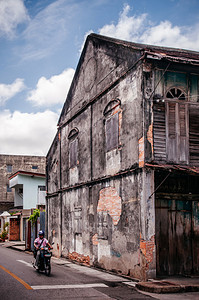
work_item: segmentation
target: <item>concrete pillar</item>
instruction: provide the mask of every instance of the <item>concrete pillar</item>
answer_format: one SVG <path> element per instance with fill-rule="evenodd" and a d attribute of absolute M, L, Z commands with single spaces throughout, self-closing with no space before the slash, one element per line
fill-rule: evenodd
<path fill-rule="evenodd" d="M 141 262 L 143 279 L 146 280 L 149 278 L 156 278 L 156 260 L 155 237 L 155 198 L 153 193 L 154 189 L 154 170 L 147 170 L 143 167 L 141 176 L 142 178 L 142 182 L 140 196 L 141 194 L 140 203 L 140 244 Z"/>

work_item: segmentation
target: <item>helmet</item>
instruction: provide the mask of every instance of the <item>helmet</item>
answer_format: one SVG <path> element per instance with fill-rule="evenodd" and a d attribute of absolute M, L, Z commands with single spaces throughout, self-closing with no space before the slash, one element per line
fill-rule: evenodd
<path fill-rule="evenodd" d="M 44 236 L 44 231 L 40 230 L 39 233 L 39 237 L 40 235 Z"/>

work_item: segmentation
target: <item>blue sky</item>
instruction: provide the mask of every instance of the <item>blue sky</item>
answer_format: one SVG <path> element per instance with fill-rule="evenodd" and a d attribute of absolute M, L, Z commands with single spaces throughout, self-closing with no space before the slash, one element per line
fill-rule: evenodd
<path fill-rule="evenodd" d="M 46 155 L 56 132 L 56 124 L 70 85 L 80 54 L 83 44 L 87 35 L 92 32 L 130 41 L 165 46 L 175 47 L 199 51 L 199 0 L 193 0 L 138 0 L 55 0 L 0 0 L 0 122 L 1 126 L 0 133 L 0 154 Z"/>

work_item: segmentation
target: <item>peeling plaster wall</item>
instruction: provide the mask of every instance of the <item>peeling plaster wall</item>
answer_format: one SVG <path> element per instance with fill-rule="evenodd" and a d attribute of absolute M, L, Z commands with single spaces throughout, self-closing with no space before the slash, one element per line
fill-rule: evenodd
<path fill-rule="evenodd" d="M 63 193 L 62 222 L 62 228 L 63 232 L 62 239 L 62 255 L 81 262 L 84 257 L 83 263 L 89 259 L 89 264 L 98 266 L 119 273 L 132 276 L 133 277 L 142 278 L 143 274 L 142 269 L 142 250 L 140 246 L 140 238 L 141 232 L 140 221 L 140 203 L 141 199 L 138 196 L 138 190 L 142 185 L 142 176 L 140 172 L 138 174 L 127 176 L 121 179 L 108 181 L 102 184 L 98 184 L 90 188 L 80 188 Z M 53 201 L 54 205 L 50 207 L 52 215 L 56 215 L 58 208 L 58 202 Z M 54 224 L 51 220 L 49 225 L 51 230 L 56 228 Z"/>
<path fill-rule="evenodd" d="M 148 170 L 143 169 L 142 175 L 142 184 L 141 188 L 139 192 L 140 198 L 140 249 L 141 255 L 142 273 L 142 278 L 146 280 L 146 279 L 151 278 L 155 278 L 156 274 L 156 268 L 155 245 L 155 198 L 153 193 L 154 189 L 154 171 Z"/>
<path fill-rule="evenodd" d="M 154 232 L 151 228 L 152 224 L 150 224 L 153 212 L 153 198 L 149 200 L 147 198 L 151 192 L 152 186 L 143 193 L 138 194 L 142 190 L 143 180 L 148 187 L 152 181 L 152 174 L 144 174 L 139 172 L 119 179 L 107 181 L 102 184 L 97 184 L 92 187 L 74 189 L 63 193 L 62 212 L 62 256 L 87 264 L 104 268 L 108 270 L 142 279 L 146 279 L 149 277 L 154 277 L 155 253 Z M 59 201 L 51 198 L 49 204 L 50 215 L 49 224 L 49 229 L 56 247 L 59 246 Z M 55 255 L 58 255 L 59 249 L 55 249 Z"/>
<path fill-rule="evenodd" d="M 60 224 L 59 205 L 59 200 L 57 197 L 53 197 L 49 199 L 48 200 L 48 238 L 50 242 L 50 243 L 54 242 L 53 249 L 53 254 L 58 257 L 60 256 L 60 227 L 59 229 Z"/>

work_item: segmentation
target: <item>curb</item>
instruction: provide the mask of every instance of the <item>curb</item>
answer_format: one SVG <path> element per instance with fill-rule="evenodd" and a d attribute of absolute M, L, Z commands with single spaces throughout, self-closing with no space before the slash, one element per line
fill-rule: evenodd
<path fill-rule="evenodd" d="M 8 248 L 19 251 L 23 252 L 27 251 L 18 247 L 21 247 L 16 245 L 17 246 L 11 246 L 13 245 L 6 247 Z"/>
<path fill-rule="evenodd" d="M 172 293 L 177 293 L 194 292 L 198 292 L 199 290 L 199 285 L 183 285 L 177 284 L 167 281 L 158 281 L 156 282 L 141 282 L 136 284 L 136 288 L 139 290 L 145 291 L 145 292 L 161 294 Z"/>

